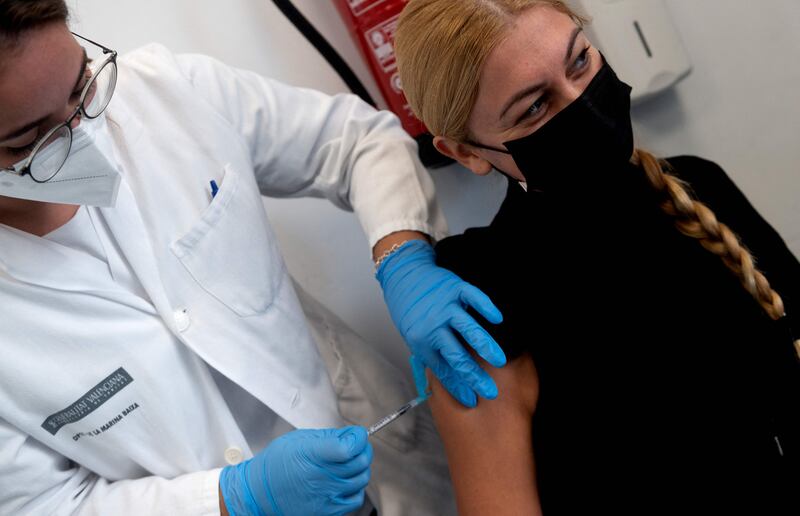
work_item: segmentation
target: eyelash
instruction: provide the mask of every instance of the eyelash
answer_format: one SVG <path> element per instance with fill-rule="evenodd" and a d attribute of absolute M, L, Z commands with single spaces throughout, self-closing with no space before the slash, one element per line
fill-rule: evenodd
<path fill-rule="evenodd" d="M 589 51 L 591 47 L 587 46 L 577 57 L 573 64 L 573 69 L 578 70 L 584 68 L 590 61 L 591 57 Z M 582 59 L 583 63 L 579 65 L 578 62 Z"/>
<path fill-rule="evenodd" d="M 79 87 L 74 91 L 72 93 L 70 97 L 72 99 L 80 96 L 89 80 L 91 80 L 92 75 L 91 71 L 87 65 L 84 72 L 84 79 Z"/>
<path fill-rule="evenodd" d="M 23 147 L 9 147 L 6 149 L 11 156 L 20 157 L 25 157 L 31 153 L 38 142 L 38 135 L 33 142 Z"/>
<path fill-rule="evenodd" d="M 519 121 L 520 122 L 524 121 L 539 114 L 539 113 L 547 99 L 547 94 L 543 94 L 527 109 Z M 591 46 L 587 46 L 576 58 L 571 68 L 576 71 L 581 71 L 587 68 L 592 56 L 589 53 Z"/>

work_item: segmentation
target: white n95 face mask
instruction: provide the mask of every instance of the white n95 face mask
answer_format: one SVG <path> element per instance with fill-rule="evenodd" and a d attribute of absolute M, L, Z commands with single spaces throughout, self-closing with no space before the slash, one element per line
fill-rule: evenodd
<path fill-rule="evenodd" d="M 113 145 L 104 112 L 98 118 L 91 120 L 84 118 L 73 130 L 72 146 L 69 154 L 61 169 L 49 182 L 38 183 L 32 179 L 30 175 L 22 176 L 0 172 L 0 196 L 61 204 L 82 205 L 102 207 L 111 207 L 115 204 L 121 180 L 121 171 L 113 156 Z M 56 160 L 61 158 L 55 148 L 45 147 L 36 156 L 36 161 L 46 166 L 48 160 Z M 15 168 L 19 169 L 20 163 Z"/>

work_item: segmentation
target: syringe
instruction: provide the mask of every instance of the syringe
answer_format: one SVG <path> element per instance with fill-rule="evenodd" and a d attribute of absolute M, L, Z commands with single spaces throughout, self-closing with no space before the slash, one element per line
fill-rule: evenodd
<path fill-rule="evenodd" d="M 424 402 L 428 398 L 426 397 L 420 396 L 411 401 L 392 413 L 382 418 L 377 422 L 369 427 L 367 431 L 369 436 L 370 436 L 382 429 L 388 425 L 413 408 Z"/>

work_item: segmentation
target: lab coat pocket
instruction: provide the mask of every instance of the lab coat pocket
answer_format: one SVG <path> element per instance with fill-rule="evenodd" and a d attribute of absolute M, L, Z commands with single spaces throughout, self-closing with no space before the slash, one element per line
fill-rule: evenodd
<path fill-rule="evenodd" d="M 269 224 L 255 179 L 226 164 L 224 177 L 217 193 L 192 229 L 171 245 L 172 252 L 201 287 L 240 316 L 244 317 L 262 313 L 271 305 L 285 273 L 275 237 Z"/>

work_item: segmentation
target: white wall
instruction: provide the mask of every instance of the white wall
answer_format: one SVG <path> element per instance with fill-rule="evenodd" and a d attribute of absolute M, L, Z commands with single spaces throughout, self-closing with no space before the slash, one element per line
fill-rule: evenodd
<path fill-rule="evenodd" d="M 794 223 L 800 217 L 800 181 L 796 172 L 800 159 L 800 102 L 797 97 L 800 80 L 800 2 L 793 0 L 666 0 L 695 66 L 694 73 L 673 91 L 634 110 L 634 118 L 641 143 L 662 155 L 697 154 L 722 164 L 766 217 L 782 232 L 796 254 L 800 254 L 800 227 Z M 151 41 L 162 42 L 177 52 L 198 52 L 212 55 L 236 66 L 248 68 L 292 84 L 313 87 L 329 93 L 345 91 L 345 86 L 268 0 L 68 0 L 74 11 L 74 30 L 122 52 Z M 380 290 L 373 276 L 367 243 L 353 215 L 337 210 L 321 200 L 270 200 L 266 203 L 290 270 L 301 283 L 395 361 L 404 364 L 406 353 L 382 303 Z M 504 194 L 501 178 L 478 179 L 456 166 L 432 172 L 453 232 L 489 221 Z M 296 4 L 327 37 L 366 83 L 375 97 L 379 95 L 330 0 L 296 0 Z"/>
<path fill-rule="evenodd" d="M 800 49 L 800 1 L 790 0 L 667 0 L 667 4 L 693 61 L 694 72 L 672 92 L 634 110 L 638 133 L 643 144 L 662 155 L 695 154 L 715 161 L 723 166 L 762 214 L 779 230 L 796 255 L 800 255 L 800 114 L 800 68 L 795 61 Z"/>

